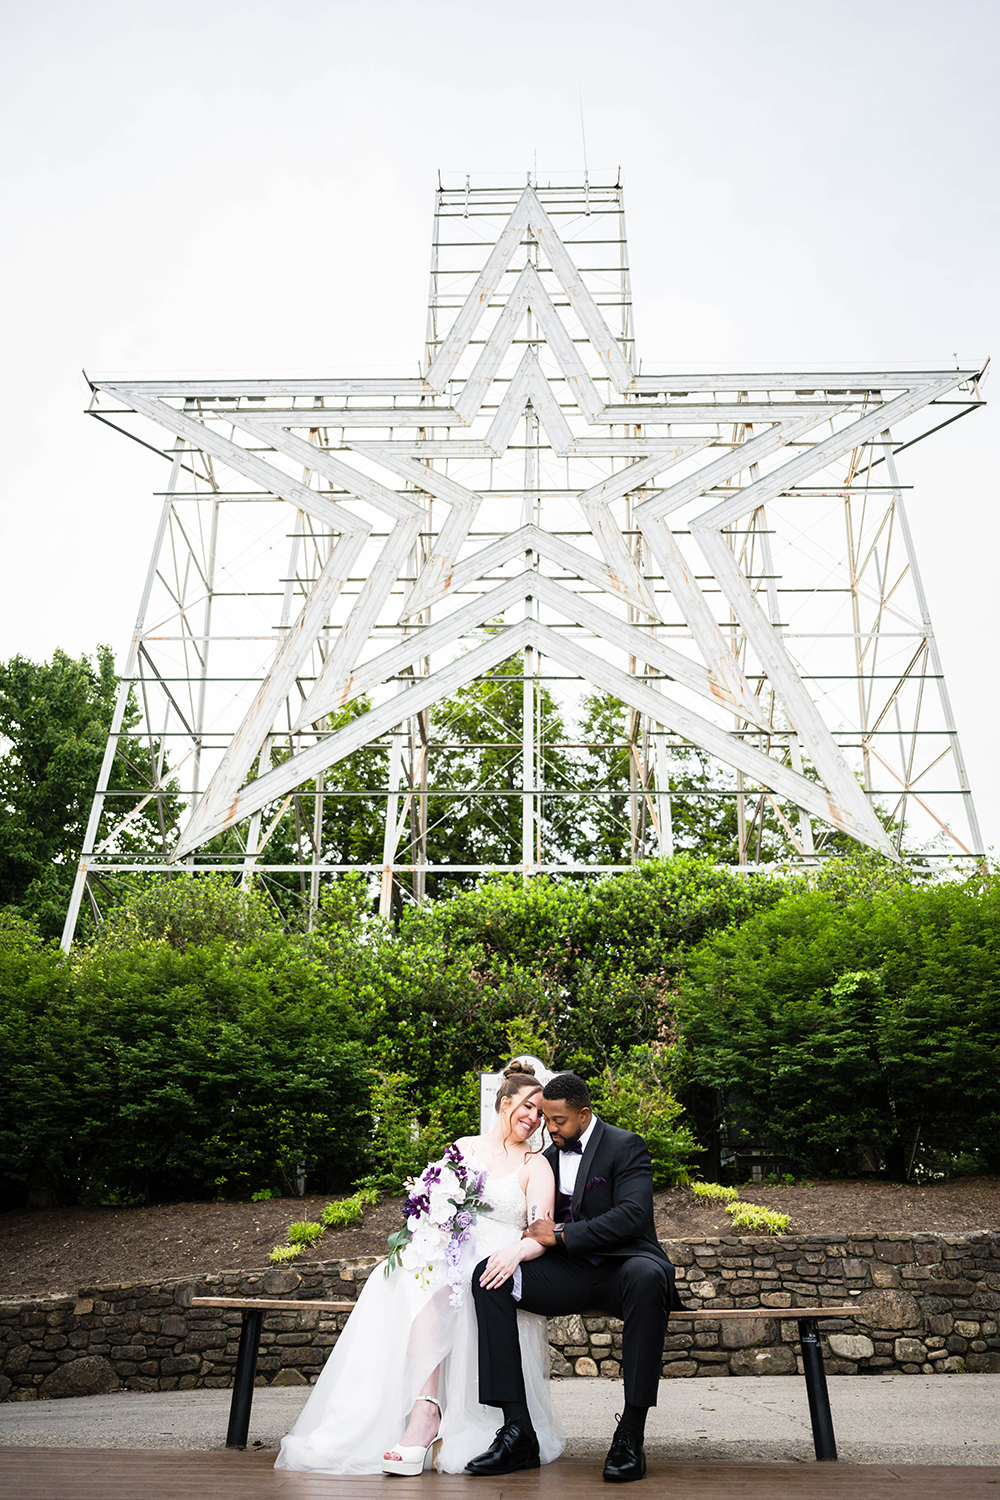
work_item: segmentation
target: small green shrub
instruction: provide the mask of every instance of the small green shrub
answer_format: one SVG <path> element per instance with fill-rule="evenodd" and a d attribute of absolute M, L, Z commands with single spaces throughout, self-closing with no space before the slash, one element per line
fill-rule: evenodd
<path fill-rule="evenodd" d="M 761 1230 L 769 1234 L 781 1234 L 787 1229 L 790 1215 L 778 1213 L 761 1206 L 735 1201 L 727 1204 L 726 1213 L 731 1216 L 734 1228 L 747 1230 L 751 1232 Z"/>
<path fill-rule="evenodd" d="M 731 1202 L 737 1199 L 738 1193 L 736 1188 L 715 1183 L 693 1182 L 689 1185 L 691 1191 L 696 1197 L 704 1199 Z"/>
<path fill-rule="evenodd" d="M 293 1260 L 302 1253 L 303 1245 L 301 1243 L 276 1246 L 270 1253 L 269 1258 L 271 1263 L 279 1264 Z"/>
<path fill-rule="evenodd" d="M 408 1074 L 371 1069 L 372 1153 L 383 1169 L 360 1179 L 361 1186 L 374 1191 L 401 1192 L 406 1179 L 421 1172 L 428 1162 L 441 1156 L 448 1141 L 438 1110 L 432 1104 L 428 1124 L 421 1127 L 410 1092 L 413 1080 Z"/>
<path fill-rule="evenodd" d="M 313 1221 L 296 1221 L 289 1225 L 287 1233 L 288 1242 L 293 1245 L 305 1246 L 310 1244 L 322 1236 L 324 1229 L 324 1224 Z"/>
<path fill-rule="evenodd" d="M 322 1225 L 326 1228 L 341 1228 L 357 1222 L 363 1217 L 364 1209 L 375 1204 L 379 1198 L 379 1192 L 371 1187 L 364 1187 L 349 1197 L 334 1203 L 327 1204 L 321 1212 Z"/>

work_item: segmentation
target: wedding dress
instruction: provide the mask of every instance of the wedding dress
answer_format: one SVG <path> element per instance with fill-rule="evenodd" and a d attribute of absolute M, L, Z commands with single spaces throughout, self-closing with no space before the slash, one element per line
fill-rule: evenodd
<path fill-rule="evenodd" d="M 461 1253 L 464 1295 L 460 1307 L 450 1306 L 451 1289 L 437 1266 L 424 1283 L 410 1271 L 398 1268 L 386 1276 L 384 1262 L 373 1268 L 354 1309 L 292 1431 L 283 1439 L 275 1467 L 327 1473 L 361 1474 L 380 1472 L 384 1453 L 397 1445 L 416 1397 L 435 1367 L 441 1366 L 437 1397 L 443 1410 L 436 1467 L 443 1472 L 460 1473 L 469 1460 L 490 1446 L 503 1414 L 478 1402 L 478 1327 L 470 1285 L 473 1267 L 491 1254 L 518 1241 L 526 1224 L 526 1198 L 516 1172 L 488 1178 L 481 1195 L 492 1211 L 477 1218 L 472 1237 Z M 548 1385 L 549 1357 L 546 1318 L 519 1310 L 518 1326 L 528 1403 L 544 1464 L 556 1459 L 565 1445 L 561 1427 L 552 1407 Z"/>

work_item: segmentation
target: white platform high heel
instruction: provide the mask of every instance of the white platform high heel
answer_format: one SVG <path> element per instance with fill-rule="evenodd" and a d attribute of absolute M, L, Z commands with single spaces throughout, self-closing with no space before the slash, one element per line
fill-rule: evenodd
<path fill-rule="evenodd" d="M 382 1472 L 386 1474 L 413 1477 L 422 1473 L 427 1464 L 428 1455 L 432 1453 L 435 1457 L 442 1440 L 436 1435 L 425 1447 L 417 1445 L 409 1446 L 396 1445 L 390 1452 L 392 1456 L 384 1456 L 382 1463 Z M 428 1401 L 438 1409 L 440 1423 L 441 1408 L 440 1403 L 433 1398 L 421 1397 L 417 1399 Z"/>

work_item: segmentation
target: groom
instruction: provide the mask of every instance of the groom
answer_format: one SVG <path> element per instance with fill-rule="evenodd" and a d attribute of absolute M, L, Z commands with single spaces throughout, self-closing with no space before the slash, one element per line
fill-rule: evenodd
<path fill-rule="evenodd" d="M 644 1429 L 648 1407 L 655 1405 L 669 1310 L 682 1308 L 675 1291 L 673 1268 L 659 1245 L 654 1228 L 652 1171 L 648 1148 L 639 1136 L 604 1123 L 593 1114 L 587 1084 L 572 1072 L 555 1076 L 544 1088 L 542 1108 L 552 1143 L 544 1153 L 556 1176 L 555 1220 L 545 1218 L 524 1231 L 547 1248 L 545 1256 L 521 1264 L 520 1275 L 491 1290 L 480 1285 L 486 1262 L 476 1267 L 472 1280 L 479 1325 L 479 1381 L 481 1402 L 502 1408 L 504 1423 L 491 1447 L 466 1465 L 469 1474 L 489 1477 L 539 1465 L 539 1448 L 527 1407 L 517 1328 L 517 1308 L 554 1317 L 597 1308 L 624 1320 L 623 1355 L 625 1406 L 604 1465 L 603 1478 L 614 1483 L 637 1480 L 645 1476 Z"/>

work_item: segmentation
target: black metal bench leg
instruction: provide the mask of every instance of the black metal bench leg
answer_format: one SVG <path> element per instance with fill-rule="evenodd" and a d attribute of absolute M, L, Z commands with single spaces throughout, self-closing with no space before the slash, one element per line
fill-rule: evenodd
<path fill-rule="evenodd" d="M 837 1453 L 826 1379 L 823 1364 L 821 1346 L 815 1318 L 798 1319 L 798 1326 L 816 1457 L 820 1461 L 837 1461 Z"/>
<path fill-rule="evenodd" d="M 263 1319 L 263 1311 L 244 1310 L 242 1320 L 226 1444 L 227 1448 L 244 1449 L 247 1443 L 260 1337 Z"/>

